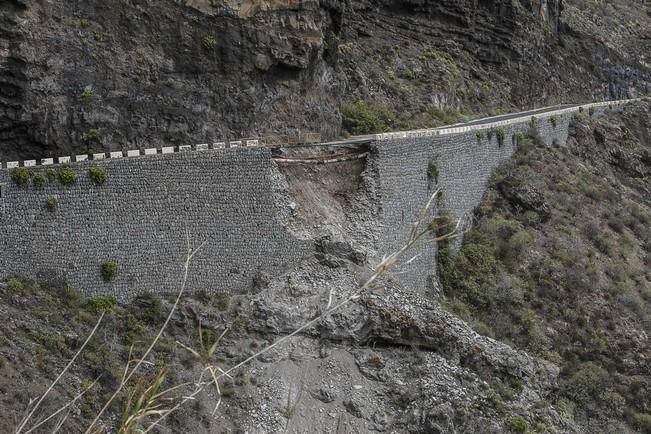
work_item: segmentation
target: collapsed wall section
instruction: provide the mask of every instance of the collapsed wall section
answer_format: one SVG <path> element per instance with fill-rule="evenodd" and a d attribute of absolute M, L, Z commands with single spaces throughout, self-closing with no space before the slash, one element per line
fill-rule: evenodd
<path fill-rule="evenodd" d="M 45 280 L 56 279 L 90 296 L 107 294 L 125 300 L 143 292 L 174 293 L 180 288 L 186 251 L 186 232 L 193 247 L 206 244 L 191 262 L 187 291 L 244 291 L 252 289 L 255 276 L 261 272 L 274 273 L 291 267 L 314 250 L 310 242 L 298 240 L 285 227 L 288 203 L 278 192 L 283 187 L 276 185 L 280 178 L 269 150 L 264 148 L 213 150 L 76 163 L 69 167 L 77 174 L 77 181 L 68 187 L 50 179 L 43 187 L 17 185 L 11 178 L 11 170 L 0 170 L 0 184 L 4 184 L 0 204 L 0 274 L 17 274 Z M 97 185 L 88 177 L 91 166 L 103 166 L 108 178 L 105 184 Z M 112 259 L 119 265 L 114 279 L 107 282 L 102 276 L 101 265 Z M 56 198 L 56 210 L 50 211 L 45 204 L 49 198 Z M 47 167 L 37 167 L 32 172 L 47 175 Z"/>
<path fill-rule="evenodd" d="M 497 128 L 477 129 L 457 134 L 424 136 L 412 135 L 402 138 L 392 138 L 377 141 L 377 164 L 380 182 L 381 218 L 383 229 L 379 252 L 389 253 L 401 248 L 408 236 L 412 225 L 433 192 L 440 188 L 441 196 L 436 202 L 436 211 L 446 211 L 453 222 L 461 219 L 461 230 L 471 224 L 473 211 L 481 202 L 492 172 L 500 163 L 512 156 L 518 142 L 533 128 L 547 145 L 566 143 L 571 113 L 566 113 L 552 117 L 548 115 L 524 120 Z M 395 271 L 394 275 L 405 284 L 420 287 L 429 287 L 436 284 L 436 244 L 424 239 L 413 250 L 415 257 L 412 261 Z M 460 236 L 456 241 L 457 248 L 462 243 Z"/>

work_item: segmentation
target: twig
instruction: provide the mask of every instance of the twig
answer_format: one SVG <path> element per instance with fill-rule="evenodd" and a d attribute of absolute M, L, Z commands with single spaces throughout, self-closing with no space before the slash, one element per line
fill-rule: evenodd
<path fill-rule="evenodd" d="M 85 434 L 90 434 L 92 429 L 109 406 L 118 395 L 127 383 L 138 370 L 152 350 L 162 335 L 170 321 L 179 303 L 181 298 L 184 293 L 187 281 L 190 262 L 194 256 L 205 244 L 205 241 L 197 248 L 192 251 L 190 244 L 190 237 L 186 229 L 186 237 L 188 252 L 184 266 L 184 273 L 181 287 L 174 304 L 164 323 L 159 330 L 158 333 L 144 354 L 130 372 L 123 379 L 117 389 L 98 413 L 85 432 Z"/>
<path fill-rule="evenodd" d="M 96 324 L 87 338 L 83 344 L 76 353 L 66 366 L 48 388 L 45 392 L 36 403 L 32 409 L 23 420 L 16 430 L 16 434 L 20 434 L 29 420 L 33 415 L 45 398 L 54 387 L 73 364 L 77 358 L 85 348 L 88 343 L 95 333 L 99 326 L 106 312 L 102 312 Z"/>
<path fill-rule="evenodd" d="M 23 433 L 28 434 L 32 432 L 63 411 L 71 406 L 90 390 L 98 383 L 100 377 L 97 377 L 93 383 L 86 388 L 81 392 L 75 396 L 75 398 L 53 413 L 28 430 Z"/>

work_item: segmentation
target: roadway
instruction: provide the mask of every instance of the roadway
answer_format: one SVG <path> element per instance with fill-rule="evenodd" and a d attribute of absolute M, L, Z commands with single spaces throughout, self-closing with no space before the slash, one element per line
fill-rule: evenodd
<path fill-rule="evenodd" d="M 521 118 L 525 118 L 559 110 L 578 107 L 584 104 L 562 104 L 553 106 L 513 113 L 482 118 L 454 124 L 433 128 L 433 130 L 447 128 L 451 128 L 467 126 L 474 126 L 496 122 Z M 375 140 L 375 134 L 367 135 L 352 136 L 346 139 L 321 143 L 307 146 L 330 146 L 345 145 L 366 144 Z"/>

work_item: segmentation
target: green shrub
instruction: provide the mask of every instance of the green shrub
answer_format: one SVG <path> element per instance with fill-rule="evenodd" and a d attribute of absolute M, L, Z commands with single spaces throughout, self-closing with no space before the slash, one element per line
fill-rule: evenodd
<path fill-rule="evenodd" d="M 20 186 L 23 186 L 27 184 L 32 176 L 32 172 L 30 169 L 23 167 L 18 167 L 13 170 L 12 174 L 12 178 L 15 183 Z"/>
<path fill-rule="evenodd" d="M 543 422 L 537 422 L 535 428 L 535 432 L 539 434 L 545 433 L 547 430 L 547 425 Z"/>
<path fill-rule="evenodd" d="M 99 142 L 101 137 L 101 129 L 97 128 L 92 128 L 85 132 L 84 135 L 84 140 L 87 142 Z"/>
<path fill-rule="evenodd" d="M 514 256 L 518 256 L 533 242 L 533 238 L 528 232 L 524 231 L 518 231 L 513 234 L 509 239 L 509 246 L 511 250 L 514 254 Z"/>
<path fill-rule="evenodd" d="M 392 117 L 388 111 L 383 107 L 365 101 L 361 101 L 349 102 L 343 105 L 342 110 L 342 115 L 343 127 L 352 134 L 369 134 L 382 132 L 388 130 L 392 122 Z"/>
<path fill-rule="evenodd" d="M 50 168 L 46 170 L 46 175 L 49 181 L 52 182 L 56 180 L 57 178 L 57 173 L 55 169 L 51 168 Z"/>
<path fill-rule="evenodd" d="M 217 40 L 211 35 L 207 35 L 203 37 L 202 43 L 204 48 L 207 49 L 213 49 L 215 48 L 217 44 Z"/>
<path fill-rule="evenodd" d="M 529 123 L 530 124 L 530 128 L 536 128 L 537 126 L 537 118 L 534 116 L 532 116 Z"/>
<path fill-rule="evenodd" d="M 609 380 L 609 376 L 608 372 L 591 362 L 588 362 L 581 365 L 570 378 L 564 379 L 561 383 L 561 389 L 564 395 L 576 403 L 585 405 L 598 399 L 601 394 L 606 390 Z"/>
<path fill-rule="evenodd" d="M 541 218 L 539 214 L 535 211 L 531 210 L 527 210 L 518 217 L 518 219 L 523 225 L 528 226 L 534 227 L 540 224 Z"/>
<path fill-rule="evenodd" d="M 587 113 L 585 111 L 581 110 L 580 111 L 575 113 L 573 116 L 574 120 L 580 122 L 585 122 L 589 117 Z"/>
<path fill-rule="evenodd" d="M 8 288 L 14 292 L 22 292 L 25 288 L 24 284 L 21 280 L 12 277 L 7 280 L 7 284 Z"/>
<path fill-rule="evenodd" d="M 93 91 L 89 89 L 85 89 L 82 93 L 79 98 L 80 102 L 83 104 L 89 104 L 93 101 L 94 97 L 95 96 Z"/>
<path fill-rule="evenodd" d="M 107 178 L 107 176 L 106 172 L 104 168 L 99 166 L 94 166 L 96 167 L 91 167 L 89 170 L 89 174 L 92 181 L 97 185 L 102 185 L 106 182 Z"/>
<path fill-rule="evenodd" d="M 524 144 L 524 135 L 520 132 L 515 135 L 516 140 L 516 144 L 519 148 L 520 147 Z"/>
<path fill-rule="evenodd" d="M 499 148 L 500 146 L 501 148 L 504 144 L 505 138 L 505 131 L 503 128 L 499 128 L 496 132 L 496 136 Z"/>
<path fill-rule="evenodd" d="M 487 131 L 487 137 L 489 142 L 491 141 L 494 133 L 494 132 L 492 129 Z"/>
<path fill-rule="evenodd" d="M 447 246 L 439 246 L 438 257 L 441 283 L 445 292 L 475 307 L 487 307 L 490 301 L 490 296 L 484 289 L 495 281 L 498 265 L 493 250 L 488 246 L 470 241 L 465 243 L 461 250 L 456 253 Z"/>
<path fill-rule="evenodd" d="M 481 143 L 484 137 L 484 135 L 482 131 L 477 131 L 476 134 L 476 139 L 478 144 L 482 144 Z"/>
<path fill-rule="evenodd" d="M 41 173 L 36 173 L 33 177 L 32 181 L 34 186 L 39 188 L 44 186 L 46 184 L 47 180 L 46 176 Z"/>
<path fill-rule="evenodd" d="M 651 414 L 645 413 L 637 413 L 635 416 L 635 424 L 638 429 L 643 433 L 647 434 L 651 434 Z"/>
<path fill-rule="evenodd" d="M 595 108 L 593 107 L 589 107 L 588 113 L 590 118 L 591 117 L 593 116 L 595 112 Z M 609 106 L 610 109 L 612 109 L 612 106 Z"/>
<path fill-rule="evenodd" d="M 117 304 L 115 298 L 111 297 L 100 296 L 88 300 L 88 304 L 91 309 L 97 313 L 108 312 L 112 312 Z"/>
<path fill-rule="evenodd" d="M 556 115 L 552 115 L 550 118 L 550 122 L 554 129 L 555 127 L 556 129 L 558 122 L 558 117 Z"/>
<path fill-rule="evenodd" d="M 54 212 L 56 210 L 57 206 L 57 199 L 54 197 L 49 197 L 46 201 L 46 207 L 50 212 Z"/>
<path fill-rule="evenodd" d="M 510 424 L 510 429 L 512 432 L 519 433 L 524 433 L 527 431 L 528 427 L 527 421 L 521 416 L 516 416 L 511 419 Z"/>
<path fill-rule="evenodd" d="M 168 87 L 174 87 L 175 81 L 172 79 L 170 78 L 166 80 L 164 84 Z"/>
<path fill-rule="evenodd" d="M 57 173 L 57 177 L 62 184 L 66 186 L 74 184 L 77 180 L 77 176 L 74 171 L 70 168 L 69 164 L 66 164 L 60 168 Z"/>
<path fill-rule="evenodd" d="M 66 287 L 61 290 L 60 295 L 61 300 L 66 306 L 71 307 L 76 307 L 80 305 L 83 298 L 81 294 L 75 288 Z"/>
<path fill-rule="evenodd" d="M 431 119 L 432 117 L 433 125 L 431 126 L 450 125 L 461 121 L 465 118 L 458 110 L 449 108 L 445 109 L 440 109 L 436 107 L 431 107 L 426 112 Z"/>
<path fill-rule="evenodd" d="M 116 261 L 112 259 L 109 259 L 102 264 L 101 268 L 101 272 L 103 277 L 106 282 L 111 281 L 115 276 L 118 270 L 118 265 Z"/>

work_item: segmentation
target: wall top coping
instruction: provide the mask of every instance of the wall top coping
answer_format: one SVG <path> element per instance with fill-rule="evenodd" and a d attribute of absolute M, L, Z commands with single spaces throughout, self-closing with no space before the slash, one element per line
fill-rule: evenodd
<path fill-rule="evenodd" d="M 532 115 L 528 114 L 505 120 L 490 122 L 490 118 L 486 118 L 488 122 L 476 125 L 458 126 L 449 126 L 427 129 L 423 129 L 404 131 L 375 134 L 374 138 L 379 141 L 400 138 L 427 137 L 460 134 L 471 131 L 491 129 L 512 124 L 520 123 L 533 117 L 540 119 L 575 112 L 592 107 L 615 106 L 626 104 L 632 102 L 641 100 L 641 97 L 632 99 L 609 101 L 585 104 L 578 106 L 549 111 Z"/>
<path fill-rule="evenodd" d="M 48 166 L 56 163 L 65 164 L 84 161 L 159 155 L 179 152 L 198 151 L 213 149 L 224 149 L 244 147 L 269 147 L 258 139 L 238 139 L 238 140 L 190 145 L 170 146 L 140 150 L 115 151 L 111 152 L 78 155 L 74 156 L 63 156 L 55 158 L 44 158 L 40 160 L 11 161 L 4 163 L 0 162 L 0 169 L 4 168 L 9 169 L 20 167 Z M 475 130 L 484 130 L 516 123 L 520 123 L 531 118 L 531 115 L 523 115 L 506 120 L 485 123 L 476 125 L 460 126 L 450 126 L 428 129 L 423 129 L 376 134 L 372 137 L 377 141 L 401 138 L 437 136 L 460 134 Z M 557 115 L 578 111 L 583 108 L 598 107 L 613 105 L 620 105 L 641 100 L 641 98 L 634 99 L 609 101 L 585 104 L 579 106 L 545 112 L 533 116 L 537 118 L 545 118 Z"/>

